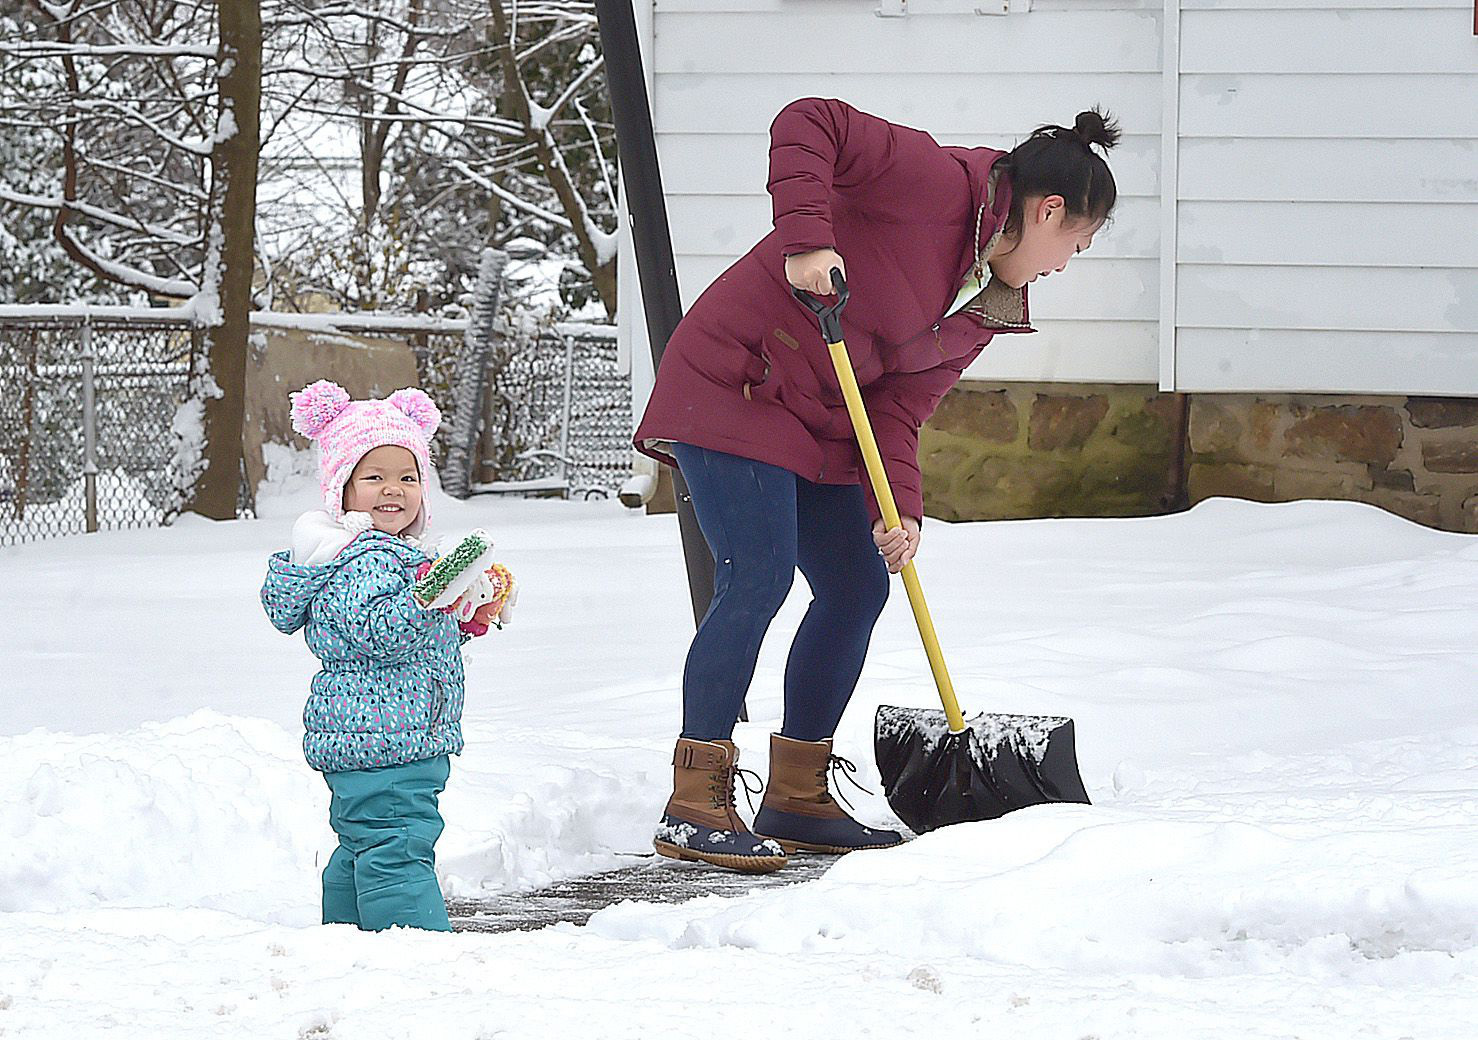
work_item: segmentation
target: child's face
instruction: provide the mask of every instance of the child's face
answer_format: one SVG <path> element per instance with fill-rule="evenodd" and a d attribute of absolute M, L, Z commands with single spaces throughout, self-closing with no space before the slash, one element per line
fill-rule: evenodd
<path fill-rule="evenodd" d="M 372 516 L 375 529 L 391 535 L 400 535 L 420 513 L 423 490 L 415 457 L 408 449 L 393 445 L 383 445 L 368 452 L 354 468 L 345 487 L 343 506 L 346 511 L 365 512 Z"/>

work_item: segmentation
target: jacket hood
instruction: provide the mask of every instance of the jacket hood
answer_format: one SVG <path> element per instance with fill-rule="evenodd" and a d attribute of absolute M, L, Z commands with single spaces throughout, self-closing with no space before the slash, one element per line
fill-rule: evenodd
<path fill-rule="evenodd" d="M 408 565 L 416 565 L 428 558 L 419 548 L 395 536 L 372 530 L 359 535 L 335 557 L 323 564 L 301 565 L 290 562 L 290 555 L 286 550 L 269 557 L 268 573 L 261 592 L 262 603 L 274 627 L 287 634 L 295 633 L 307 623 L 309 609 L 315 597 L 346 563 L 367 552 L 389 552 Z"/>
<path fill-rule="evenodd" d="M 986 261 L 1005 229 L 1011 208 L 1013 195 L 1007 152 L 986 148 L 946 147 L 946 151 L 964 168 L 971 187 L 975 217 L 973 255 L 963 258 L 958 277 L 961 282 L 974 275 L 983 286 L 983 291 L 970 311 L 986 325 L 1000 331 L 1030 331 L 1027 287 L 1015 288 L 997 280 L 990 273 Z"/>
<path fill-rule="evenodd" d="M 1009 153 L 994 149 L 982 147 L 970 148 L 949 146 L 944 149 L 963 169 L 969 181 L 976 220 L 975 234 L 977 257 L 967 258 L 961 276 L 965 274 L 995 236 L 1004 229 L 1010 210 L 1012 198 L 1011 182 L 1005 161 Z"/>

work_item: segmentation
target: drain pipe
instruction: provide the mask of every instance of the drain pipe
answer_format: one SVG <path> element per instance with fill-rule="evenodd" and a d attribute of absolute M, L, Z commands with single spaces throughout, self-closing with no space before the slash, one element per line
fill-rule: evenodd
<path fill-rule="evenodd" d="M 1188 473 L 1190 394 L 1175 391 L 1171 395 L 1176 405 L 1172 436 L 1172 456 L 1167 489 L 1161 499 L 1161 507 L 1167 512 L 1180 512 L 1189 508 Z"/>
<path fill-rule="evenodd" d="M 618 499 L 625 506 L 632 509 L 642 508 L 649 502 L 657 490 L 658 482 L 656 468 L 658 464 L 645 456 L 635 455 L 632 474 L 622 485 L 618 493 Z"/>
<path fill-rule="evenodd" d="M 631 0 L 596 0 L 595 5 L 617 139 L 620 180 L 627 199 L 630 225 L 654 370 L 658 367 L 665 346 L 681 318 L 682 309 L 634 13 Z M 688 490 L 678 469 L 672 471 L 677 513 L 695 622 L 701 621 L 713 596 L 714 561 L 696 520 Z"/>

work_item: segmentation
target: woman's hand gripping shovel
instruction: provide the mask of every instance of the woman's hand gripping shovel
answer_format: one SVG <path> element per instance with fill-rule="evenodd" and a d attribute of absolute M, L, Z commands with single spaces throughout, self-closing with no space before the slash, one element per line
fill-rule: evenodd
<path fill-rule="evenodd" d="M 962 822 L 997 818 L 1020 807 L 1051 802 L 1089 803 L 1076 763 L 1073 720 L 1063 717 L 984 714 L 967 721 L 962 716 L 912 560 L 902 568 L 902 576 L 944 711 L 880 705 L 875 719 L 875 752 L 888 803 L 900 820 L 916 833 Z M 818 317 L 873 490 L 888 530 L 902 525 L 842 335 L 839 317 L 850 295 L 840 270 L 833 268 L 830 275 L 838 299 L 830 306 L 800 288 L 793 294 Z"/>

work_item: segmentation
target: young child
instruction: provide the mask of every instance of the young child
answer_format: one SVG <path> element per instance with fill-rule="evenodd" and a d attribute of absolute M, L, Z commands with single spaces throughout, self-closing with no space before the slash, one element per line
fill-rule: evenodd
<path fill-rule="evenodd" d="M 336 384 L 321 380 L 292 395 L 292 426 L 318 444 L 323 510 L 304 514 L 293 528 L 292 550 L 272 555 L 260 598 L 273 625 L 288 635 L 304 628 L 307 645 L 321 660 L 304 712 L 307 763 L 323 773 L 331 794 L 329 819 L 340 840 L 323 873 L 322 920 L 378 931 L 395 925 L 450 931 L 449 919 L 434 871 L 434 846 L 444 827 L 437 800 L 449 776 L 449 755 L 461 753 L 464 677 L 460 645 L 495 619 L 508 620 L 510 595 L 496 595 L 486 575 L 445 612 L 422 609 L 411 596 L 412 586 L 431 561 L 422 543 L 430 516 L 428 439 L 440 423 L 440 412 L 423 390 L 400 389 L 385 400 L 354 401 Z"/>

